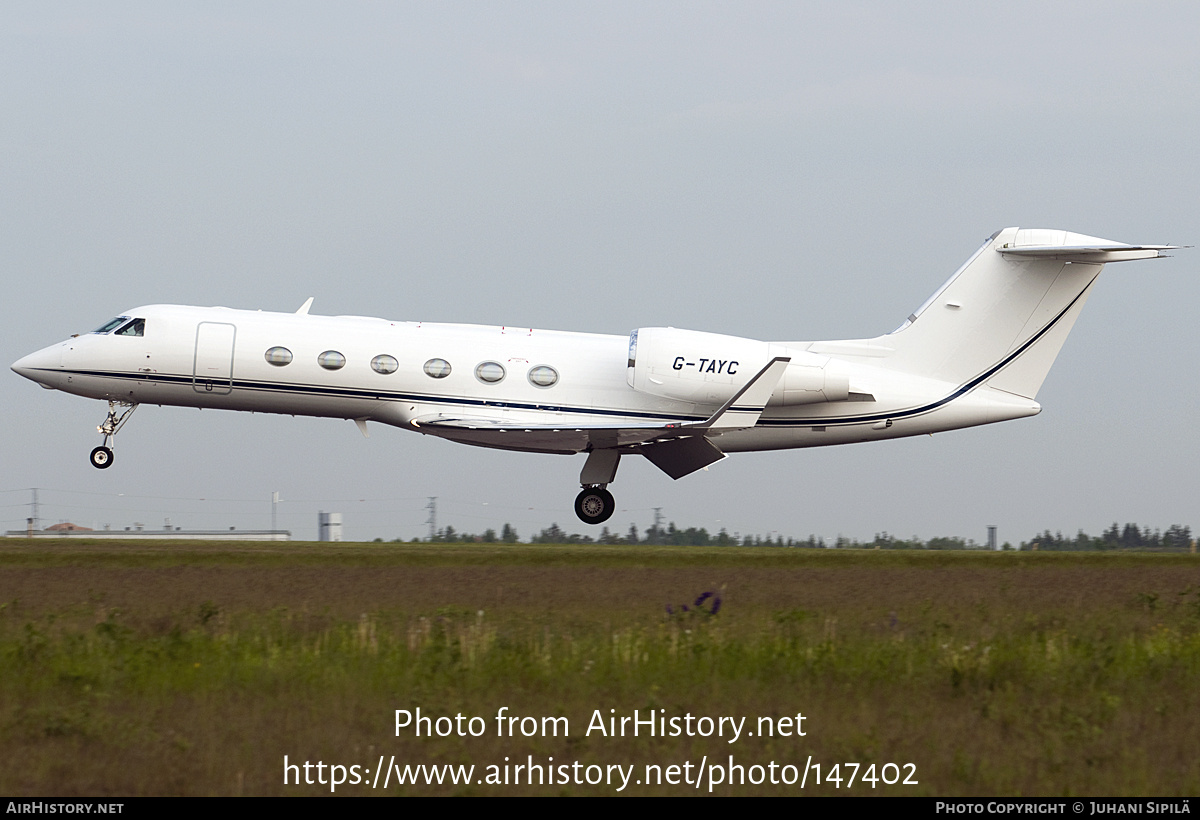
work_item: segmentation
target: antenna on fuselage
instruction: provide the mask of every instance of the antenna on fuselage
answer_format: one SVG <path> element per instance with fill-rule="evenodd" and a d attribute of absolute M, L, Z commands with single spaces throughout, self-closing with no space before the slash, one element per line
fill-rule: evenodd
<path fill-rule="evenodd" d="M 310 296 L 296 312 L 297 315 L 307 315 L 315 297 Z"/>

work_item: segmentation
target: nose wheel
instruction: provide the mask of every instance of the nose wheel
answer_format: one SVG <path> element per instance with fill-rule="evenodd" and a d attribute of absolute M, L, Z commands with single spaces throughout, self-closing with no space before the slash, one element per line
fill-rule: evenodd
<path fill-rule="evenodd" d="M 585 487 L 575 500 L 575 511 L 582 522 L 593 525 L 599 524 L 607 520 L 612 516 L 615 506 L 615 501 L 611 493 L 602 486 Z"/>
<path fill-rule="evenodd" d="M 124 402 L 108 401 L 109 411 L 105 421 L 96 428 L 104 437 L 103 444 L 91 451 L 89 459 L 92 465 L 99 469 L 106 469 L 113 463 L 114 455 L 111 445 L 114 441 L 116 432 L 122 427 L 137 405 Z"/>

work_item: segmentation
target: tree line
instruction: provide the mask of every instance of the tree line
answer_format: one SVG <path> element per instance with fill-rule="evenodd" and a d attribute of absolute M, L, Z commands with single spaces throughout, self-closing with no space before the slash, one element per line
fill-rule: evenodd
<path fill-rule="evenodd" d="M 499 533 L 490 527 L 481 534 L 459 533 L 452 525 L 438 530 L 432 539 L 414 539 L 414 542 L 453 543 L 517 543 L 706 546 L 736 546 L 856 549 L 921 549 L 930 550 L 985 549 L 987 545 L 956 536 L 922 539 L 916 536 L 905 539 L 883 532 L 866 541 L 839 536 L 831 541 L 812 535 L 802 539 L 771 533 L 766 535 L 730 533 L 724 528 L 713 534 L 703 527 L 682 529 L 672 522 L 666 527 L 650 527 L 641 533 L 635 523 L 623 534 L 613 532 L 605 525 L 597 536 L 566 532 L 555 522 L 524 542 L 511 524 L 505 523 Z M 1016 545 L 1005 541 L 1001 549 L 1065 551 L 1103 550 L 1145 550 L 1186 551 L 1195 548 L 1190 526 L 1173 524 L 1164 530 L 1127 523 L 1122 526 L 1115 522 L 1099 536 L 1090 536 L 1081 530 L 1069 537 L 1048 530 Z"/>

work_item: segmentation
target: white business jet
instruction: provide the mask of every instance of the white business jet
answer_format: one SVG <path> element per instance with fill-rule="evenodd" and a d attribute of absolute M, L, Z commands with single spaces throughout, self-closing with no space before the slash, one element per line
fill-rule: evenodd
<path fill-rule="evenodd" d="M 108 401 L 109 411 L 90 461 L 99 469 L 112 466 L 114 436 L 139 404 L 173 405 L 353 419 L 365 435 L 368 420 L 481 447 L 563 454 L 587 453 L 575 506 L 581 520 L 596 525 L 610 518 L 615 502 L 608 490 L 623 455 L 641 455 L 676 480 L 736 452 L 796 448 L 898 438 L 1030 416 L 1040 412 L 1036 394 L 1105 263 L 1156 257 L 1177 245 L 1129 245 L 1058 230 L 1008 228 L 995 233 L 940 289 L 893 332 L 873 339 L 813 342 L 772 342 L 673 328 L 639 328 L 625 337 L 507 327 L 391 321 L 377 318 L 310 315 L 311 298 L 294 314 L 168 305 L 137 307 L 89 332 L 30 354 L 11 367 L 44 387 Z"/>

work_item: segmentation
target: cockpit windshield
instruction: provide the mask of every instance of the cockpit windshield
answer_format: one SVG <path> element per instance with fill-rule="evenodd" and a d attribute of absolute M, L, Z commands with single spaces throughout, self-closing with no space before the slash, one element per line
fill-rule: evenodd
<path fill-rule="evenodd" d="M 102 334 L 107 333 L 128 322 L 130 317 L 124 316 L 119 316 L 108 321 L 104 324 L 91 332 L 98 334 Z"/>
<path fill-rule="evenodd" d="M 144 318 L 136 318 L 125 316 L 120 316 L 112 319 L 91 333 L 98 334 L 114 333 L 112 335 L 135 336 L 144 336 L 145 322 Z"/>
<path fill-rule="evenodd" d="M 136 336 L 144 336 L 145 320 L 141 318 L 136 318 L 117 331 L 115 335 Z"/>

